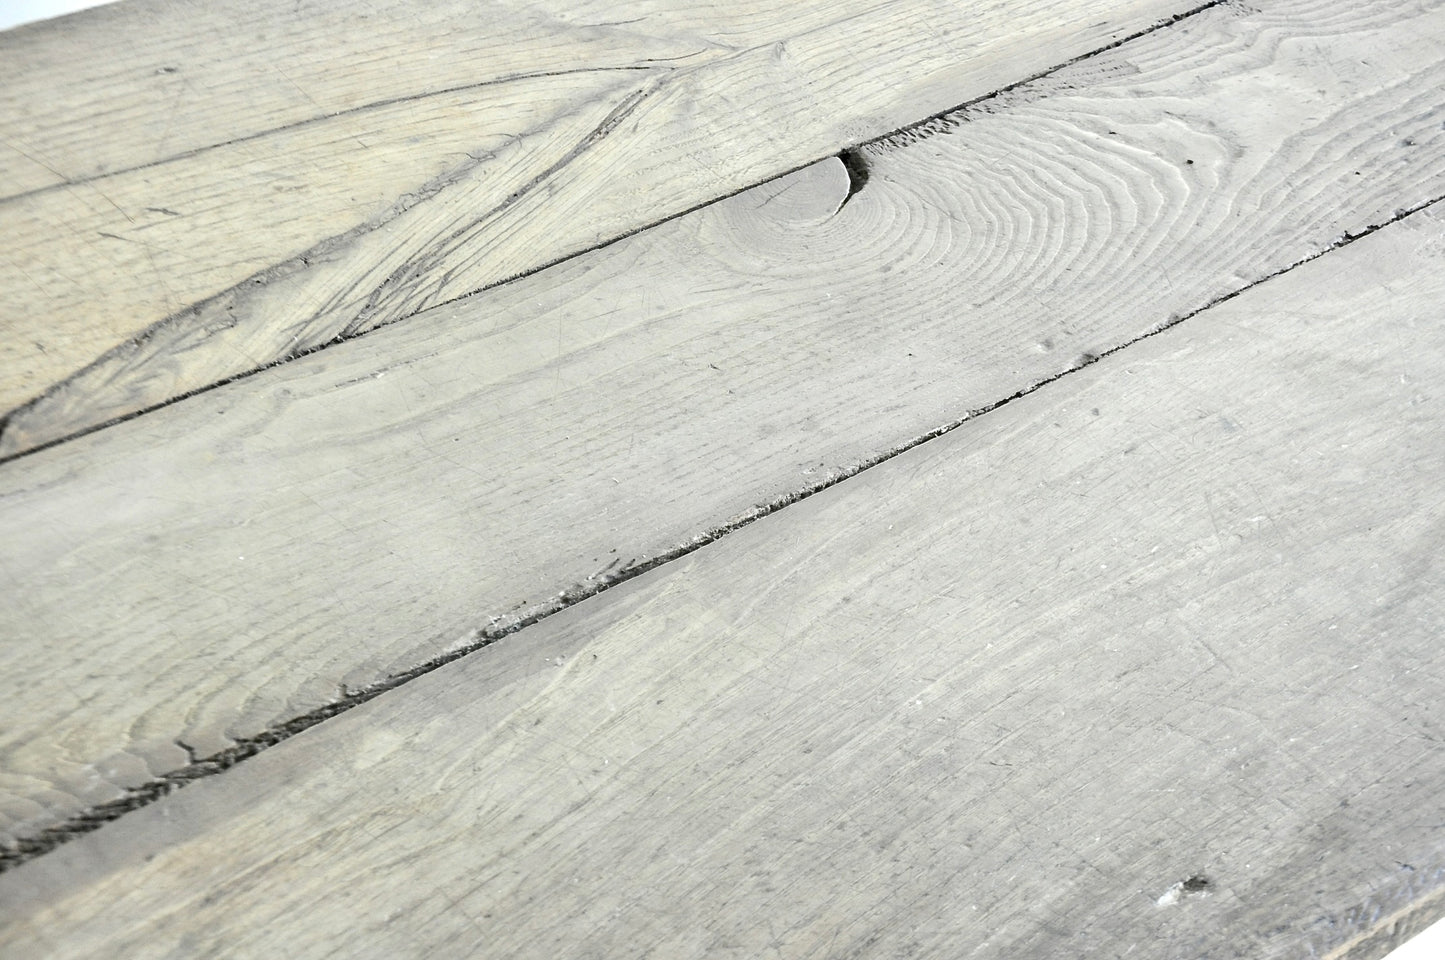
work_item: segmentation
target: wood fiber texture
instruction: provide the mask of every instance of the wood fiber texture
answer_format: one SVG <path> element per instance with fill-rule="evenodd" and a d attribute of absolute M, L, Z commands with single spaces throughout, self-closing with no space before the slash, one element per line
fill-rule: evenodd
<path fill-rule="evenodd" d="M 413 682 L 0 878 L 0 946 L 17 956 L 576 957 L 998 957 L 1374 958 L 1421 911 L 1439 913 L 1445 855 L 1437 803 L 1445 786 L 1439 633 L 1445 618 L 1442 395 L 1445 391 L 1445 218 L 1436 205 L 1166 330 L 649 574 Z"/>
<path fill-rule="evenodd" d="M 0 747 L 0 827 L 11 844 L 234 747 L 550 611 L 926 435 L 1215 302 L 1445 193 L 1445 7 L 1412 1 L 1361 5 L 1294 0 L 1254 10 L 1218 6 L 965 111 L 861 151 L 869 177 L 853 195 L 845 163 L 833 158 L 521 280 L 80 439 L 0 465 L 0 523 L 10 533 L 0 563 L 12 596 L 0 658 L 0 697 L 7 706 Z"/>
<path fill-rule="evenodd" d="M 852 0 L 799 4 L 686 0 L 523 2 L 361 3 L 298 4 L 288 0 L 217 4 L 131 0 L 113 9 L 0 34 L 0 290 L 0 456 L 23 452 L 501 282 L 1022 79 L 1197 6 L 1198 0 L 1021 0 L 981 5 L 925 0 Z"/>

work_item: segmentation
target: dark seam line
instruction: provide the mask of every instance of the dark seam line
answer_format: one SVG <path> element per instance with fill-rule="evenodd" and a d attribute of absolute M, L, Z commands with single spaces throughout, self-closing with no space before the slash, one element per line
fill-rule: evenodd
<path fill-rule="evenodd" d="M 1232 4 L 1237 0 L 1211 0 L 1205 3 L 1041 71 L 879 136 L 843 146 L 843 152 L 856 151 L 859 147 L 883 143 L 902 134 L 925 128 L 943 118 L 996 98 L 1068 68 L 1217 7 Z M 83 428 L 7 456 L 0 456 L 0 466 L 90 434 L 157 411 L 173 404 L 255 375 L 265 370 L 300 359 L 344 341 L 363 337 L 395 322 L 402 322 L 418 315 L 414 314 L 363 331 L 339 336 L 309 349 L 275 359 L 243 373 L 224 378 L 145 407 Z M 517 281 L 575 258 L 607 247 L 640 233 L 735 196 L 764 183 L 784 177 L 838 154 L 830 153 L 787 169 L 766 179 L 717 196 L 670 215 L 629 230 L 600 243 L 562 256 L 452 299 L 429 305 L 426 310 L 436 309 Z M 6 435 L 11 420 L 16 414 L 29 409 L 35 401 L 67 381 L 63 380 L 49 386 L 38 396 L 17 406 L 0 418 L 0 439 Z"/>
<path fill-rule="evenodd" d="M 650 70 L 655 68 L 645 66 L 627 65 L 583 68 L 567 70 L 510 75 L 441 89 L 380 100 L 328 113 L 321 114 L 212 144 L 194 148 L 157 160 L 86 176 L 69 179 L 0 198 L 1 205 L 46 193 L 75 187 L 196 157 L 211 151 L 306 127 L 315 124 L 410 102 L 418 102 L 437 97 L 516 82 L 544 78 L 589 73 Z M 28 159 L 49 169 L 48 165 L 25 154 Z"/>
<path fill-rule="evenodd" d="M 690 554 L 723 537 L 890 460 L 1045 387 L 1103 359 L 1176 326 L 1242 294 L 1444 200 L 1444 195 L 1399 211 L 1383 222 L 1345 233 L 1323 248 L 1186 313 L 1174 316 L 1145 333 L 1100 352 L 1085 354 L 1075 366 L 1036 382 L 884 452 L 872 456 L 800 490 L 784 494 L 659 555 L 632 562 L 590 584 L 570 587 L 544 606 L 515 621 L 475 631 L 475 639 L 465 646 L 354 692 L 342 688 L 344 697 L 251 737 L 238 740 L 234 746 L 197 761 L 194 750 L 181 741 L 175 741 L 194 759 L 187 765 L 125 792 L 122 798 L 93 806 L 32 836 L 18 839 L 0 853 L 0 873 L 45 853 L 75 837 L 94 830 L 132 810 L 146 806 L 190 782 L 219 773 L 315 725 L 444 666 L 623 583 Z"/>

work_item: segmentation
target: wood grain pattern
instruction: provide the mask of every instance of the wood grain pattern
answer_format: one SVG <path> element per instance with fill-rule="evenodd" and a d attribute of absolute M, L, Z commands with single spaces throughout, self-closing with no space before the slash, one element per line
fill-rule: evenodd
<path fill-rule="evenodd" d="M 0 263 L 0 415 L 0 456 L 24 451 L 495 284 L 1006 85 L 1198 4 L 1171 0 L 1023 0 L 980 6 L 933 0 L 862 0 L 798 5 L 641 1 L 620 12 L 615 2 L 432 4 L 423 16 L 405 3 L 301 5 L 271 0 L 243 11 L 141 2 L 0 37 L 0 184 L 0 228 L 10 247 Z M 78 61 L 114 45 L 115 61 L 72 82 Z"/>
<path fill-rule="evenodd" d="M 7 704 L 0 760 L 4 834 L 15 839 L 218 752 L 569 601 L 765 505 L 836 478 L 886 451 L 1083 362 L 1445 191 L 1445 138 L 1438 92 L 1445 84 L 1445 12 L 1440 5 L 1291 2 L 1263 12 L 1215 11 L 976 109 L 946 131 L 868 150 L 870 181 L 850 200 L 843 165 L 834 159 L 519 282 L 13 464 L 0 471 L 0 523 L 12 534 L 0 556 L 12 599 L 0 656 L 0 702 Z"/>
<path fill-rule="evenodd" d="M 1445 623 L 1442 394 L 1445 390 L 1445 219 L 1437 205 L 1176 326 L 633 582 L 391 693 L 0 878 L 0 945 L 19 956 L 166 956 L 851 957 L 1378 957 L 1405 915 L 1441 912 L 1445 848 L 1435 801 L 1445 789 L 1440 632 Z"/>

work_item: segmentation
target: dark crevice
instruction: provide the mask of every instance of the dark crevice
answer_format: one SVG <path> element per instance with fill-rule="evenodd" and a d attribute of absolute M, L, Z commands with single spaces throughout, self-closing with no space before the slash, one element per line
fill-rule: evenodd
<path fill-rule="evenodd" d="M 457 660 L 611 588 L 692 553 L 725 536 L 952 431 L 970 421 L 1012 403 L 1101 360 L 1156 335 L 1267 282 L 1444 200 L 1442 196 L 1397 212 L 1388 219 L 1356 231 L 1347 231 L 1322 249 L 1214 299 L 1189 312 L 1174 315 L 1147 332 L 1107 349 L 1083 354 L 1075 365 L 965 414 L 922 435 L 828 475 L 805 488 L 784 494 L 657 556 L 639 558 L 560 593 L 556 598 L 512 620 L 497 619 L 487 628 L 475 630 L 470 641 L 445 654 L 359 690 L 344 689 L 342 698 L 251 737 L 237 740 L 233 746 L 203 759 L 195 759 L 195 751 L 182 741 L 176 741 L 194 758 L 186 766 L 126 791 L 122 797 L 89 808 L 0 850 L 0 873 L 165 796 L 188 782 L 217 774 L 266 749 L 324 721 Z"/>
<path fill-rule="evenodd" d="M 1211 0 L 1021 79 L 844 150 L 863 160 L 860 148 L 871 145 L 888 146 L 925 137 L 951 125 L 950 116 L 1001 97 L 1027 85 L 1218 7 L 1231 5 L 1237 0 Z M 267 369 L 302 358 L 339 343 L 375 332 L 389 323 L 366 330 L 341 335 L 310 348 L 258 365 L 255 369 L 224 378 L 105 421 L 74 430 L 62 436 L 0 458 L 0 466 L 145 415 L 234 382 L 244 380 Z M 427 310 L 458 302 L 608 246 L 756 187 L 754 182 L 659 219 L 644 224 L 589 247 L 556 258 L 456 298 L 427 305 Z M 68 381 L 62 381 L 47 388 L 42 394 L 0 416 L 0 439 L 4 439 L 14 418 Z M 783 178 L 827 158 L 821 156 L 783 171 L 769 179 Z M 854 180 L 855 171 L 849 168 L 850 188 L 845 204 L 863 185 Z M 226 296 L 256 278 L 250 278 L 216 296 Z M 328 247 L 339 239 L 332 238 L 317 246 Z M 412 314 L 389 321 L 398 322 L 411 318 Z M 141 341 L 149 334 L 143 331 L 135 340 Z M 199 305 L 192 305 L 181 312 L 194 311 Z M 864 182 L 867 166 L 864 162 Z"/>
<path fill-rule="evenodd" d="M 838 158 L 844 166 L 849 178 L 849 187 L 847 193 L 838 206 L 840 212 L 854 196 L 863 190 L 869 179 L 869 164 L 861 149 L 857 147 L 846 149 L 839 154 Z"/>

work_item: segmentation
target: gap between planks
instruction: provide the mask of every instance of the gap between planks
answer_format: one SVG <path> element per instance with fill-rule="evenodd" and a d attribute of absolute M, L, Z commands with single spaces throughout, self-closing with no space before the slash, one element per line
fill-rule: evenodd
<path fill-rule="evenodd" d="M 1437 740 L 1431 736 L 1440 595 L 1420 591 L 1442 571 L 1430 539 L 1440 513 L 1420 498 L 1444 449 L 1429 406 L 1443 343 L 1432 319 L 1445 224 L 1438 210 L 1347 247 L 1333 275 L 1320 262 L 1219 310 L 1216 322 L 1175 329 L 1111 364 L 979 423 L 982 442 L 969 448 L 956 436 L 727 541 L 695 560 L 542 628 L 537 644 L 506 644 L 495 665 L 473 660 L 278 751 L 139 817 L 133 830 L 100 833 L 0 883 L 11 945 L 48 944 L 59 956 L 152 955 L 219 944 L 263 954 L 279 942 L 299 957 L 332 953 L 556 956 L 558 948 L 687 955 L 884 955 L 1030 957 L 1125 954 L 1129 944 L 1155 943 L 1183 956 L 1375 958 L 1396 927 L 1438 909 L 1445 854 L 1434 827 L 1410 813 L 1407 771 L 1429 790 L 1441 781 Z M 1024 548 L 976 553 L 998 513 Z M 1380 693 L 1406 690 L 1414 708 L 1404 718 Z M 1223 532 L 1210 494 L 1229 496 Z M 1036 546 L 1061 551 L 1051 570 Z M 1042 491 L 1013 496 L 1038 477 Z"/>
<path fill-rule="evenodd" d="M 688 543 L 600 578 L 590 587 L 568 591 L 542 609 L 501 628 L 482 628 L 476 641 L 346 696 L 203 759 L 196 759 L 194 749 L 177 741 L 192 757 L 192 763 L 141 786 L 129 789 L 125 797 L 91 808 L 31 837 L 21 837 L 13 850 L 0 850 L 0 873 L 149 804 L 194 781 L 217 774 L 324 721 L 391 691 L 628 581 L 687 556 L 717 540 L 944 435 L 977 418 L 1030 395 L 1101 360 L 1166 331 L 1217 306 L 1445 200 L 1439 196 L 1361 230 L 1348 232 L 1332 245 L 1181 316 L 1168 320 L 1149 332 L 1095 354 L 1087 354 L 1077 366 L 1019 390 L 1010 395 L 966 413 L 948 423 L 817 482 L 754 508 L 744 515 L 697 535 Z"/>

